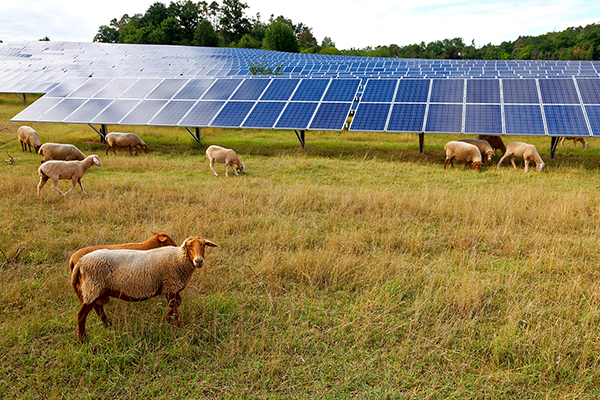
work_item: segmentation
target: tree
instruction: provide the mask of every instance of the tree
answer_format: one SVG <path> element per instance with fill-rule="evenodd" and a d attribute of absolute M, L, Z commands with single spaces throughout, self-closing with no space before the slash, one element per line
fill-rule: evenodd
<path fill-rule="evenodd" d="M 220 9 L 221 13 L 221 17 L 219 21 L 221 26 L 221 35 L 228 46 L 231 43 L 236 43 L 240 40 L 242 36 L 250 31 L 250 22 L 244 15 L 244 10 L 249 6 L 245 3 L 243 3 L 238 0 L 223 0 L 223 4 Z"/>
<path fill-rule="evenodd" d="M 261 47 L 261 42 L 256 39 L 249 34 L 245 34 L 240 40 L 237 45 L 238 48 L 247 48 L 260 49 Z"/>
<path fill-rule="evenodd" d="M 195 34 L 195 30 L 198 24 L 200 19 L 198 6 L 189 0 L 185 1 L 181 0 L 177 2 L 171 2 L 168 8 L 169 16 L 176 18 L 182 30 L 184 39 L 190 44 L 193 40 Z"/>
<path fill-rule="evenodd" d="M 192 45 L 201 46 L 218 47 L 221 42 L 219 37 L 214 30 L 212 24 L 206 19 L 202 19 L 195 29 Z"/>
<path fill-rule="evenodd" d="M 111 43 L 119 43 L 119 33 L 117 29 L 111 26 L 101 25 L 98 32 L 93 39 L 94 42 Z"/>
<path fill-rule="evenodd" d="M 304 26 L 302 31 L 298 34 L 298 43 L 300 50 L 303 50 L 311 48 L 315 48 L 318 44 L 316 39 L 312 33 L 312 28 L 307 28 L 309 27 Z"/>
<path fill-rule="evenodd" d="M 265 49 L 279 51 L 298 53 L 299 49 L 298 43 L 292 27 L 290 27 L 283 17 L 279 17 L 273 21 L 267 26 L 263 42 L 263 46 Z"/>

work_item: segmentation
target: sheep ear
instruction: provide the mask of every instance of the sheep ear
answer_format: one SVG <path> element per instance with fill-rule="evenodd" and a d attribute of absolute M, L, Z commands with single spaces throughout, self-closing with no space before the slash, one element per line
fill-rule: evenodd
<path fill-rule="evenodd" d="M 212 242 L 205 239 L 204 238 L 205 246 L 213 247 L 217 247 L 217 245 Z"/>
<path fill-rule="evenodd" d="M 159 233 L 154 231 L 150 231 L 152 235 L 153 234 L 155 236 L 159 235 Z"/>

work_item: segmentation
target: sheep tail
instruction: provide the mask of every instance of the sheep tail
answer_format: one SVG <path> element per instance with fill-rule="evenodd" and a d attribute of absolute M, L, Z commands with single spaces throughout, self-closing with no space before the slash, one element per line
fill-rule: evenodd
<path fill-rule="evenodd" d="M 75 287 L 79 282 L 80 272 L 79 268 L 79 264 L 77 263 L 74 267 L 71 273 L 71 285 Z"/>

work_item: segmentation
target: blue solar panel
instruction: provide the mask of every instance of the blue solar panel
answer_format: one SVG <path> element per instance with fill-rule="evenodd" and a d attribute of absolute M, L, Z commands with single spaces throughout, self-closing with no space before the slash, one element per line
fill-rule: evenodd
<path fill-rule="evenodd" d="M 166 104 L 167 100 L 148 100 L 138 104 L 121 122 L 122 124 L 129 125 L 144 125 Z"/>
<path fill-rule="evenodd" d="M 211 123 L 211 126 L 216 127 L 239 127 L 251 110 L 255 103 L 250 101 L 232 101 L 227 103 Z"/>
<path fill-rule="evenodd" d="M 87 81 L 88 81 L 88 78 L 73 78 L 63 82 L 46 94 L 50 97 L 65 97 Z"/>
<path fill-rule="evenodd" d="M 294 101 L 320 101 L 330 81 L 331 80 L 325 79 L 303 79 L 300 83 L 293 96 L 291 100 Z"/>
<path fill-rule="evenodd" d="M 147 99 L 164 99 L 168 100 L 172 98 L 182 87 L 188 81 L 181 79 L 167 79 L 162 82 L 148 94 Z"/>
<path fill-rule="evenodd" d="M 69 94 L 69 97 L 92 97 L 112 80 L 108 79 L 96 78 L 98 79 L 91 79 L 86 81 L 85 83 Z"/>
<path fill-rule="evenodd" d="M 353 101 L 356 95 L 360 83 L 360 79 L 335 79 L 331 81 L 331 82 L 323 99 L 323 101 L 333 101 L 338 102 L 349 101 L 349 102 Z"/>
<path fill-rule="evenodd" d="M 121 93 L 128 89 L 131 85 L 137 81 L 137 79 L 114 79 L 105 86 L 92 97 L 97 98 L 115 98 L 119 97 Z"/>
<path fill-rule="evenodd" d="M 222 108 L 225 104 L 225 101 L 198 101 L 192 108 L 188 114 L 179 123 L 180 126 L 197 127 L 207 127 L 216 115 Z"/>
<path fill-rule="evenodd" d="M 573 79 L 541 79 L 539 82 L 540 90 L 542 97 L 543 103 L 548 104 L 576 104 L 580 103 L 574 83 Z"/>
<path fill-rule="evenodd" d="M 318 103 L 314 102 L 289 102 L 276 125 L 276 128 L 289 129 L 307 129 Z"/>
<path fill-rule="evenodd" d="M 427 116 L 426 127 L 425 132 L 434 133 L 462 133 L 462 129 L 463 109 L 462 104 L 430 104 Z"/>
<path fill-rule="evenodd" d="M 140 79 L 133 85 L 120 95 L 120 98 L 141 99 L 145 98 L 161 81 L 157 79 Z"/>
<path fill-rule="evenodd" d="M 282 102 L 258 102 L 243 124 L 243 127 L 254 128 L 271 128 L 274 126 L 286 103 Z"/>
<path fill-rule="evenodd" d="M 526 104 L 522 105 L 504 105 L 505 121 L 506 135 L 544 135 L 545 133 L 544 124 L 540 105 Z"/>
<path fill-rule="evenodd" d="M 335 130 L 340 131 L 342 130 L 347 119 L 350 108 L 353 103 L 347 102 L 338 103 L 333 102 L 329 103 L 321 103 L 316 113 L 310 126 L 310 129 L 315 130 Z"/>
<path fill-rule="evenodd" d="M 499 81 L 495 79 L 473 79 L 471 80 L 467 80 L 467 92 L 466 103 L 500 103 L 500 90 Z"/>
<path fill-rule="evenodd" d="M 109 105 L 113 101 L 108 99 L 91 99 L 86 102 L 74 112 L 67 117 L 63 122 L 80 123 L 89 123 L 98 113 Z"/>
<path fill-rule="evenodd" d="M 391 105 L 390 103 L 360 103 L 352 121 L 350 130 L 357 131 L 384 131 Z"/>
<path fill-rule="evenodd" d="M 42 97 L 38 100 L 22 111 L 11 119 L 17 121 L 37 121 L 40 116 L 50 110 L 63 99 L 61 98 Z"/>
<path fill-rule="evenodd" d="M 271 80 L 263 79 L 246 79 L 240 86 L 232 97 L 231 100 L 258 100 L 265 89 L 268 85 Z"/>
<path fill-rule="evenodd" d="M 577 84 L 584 104 L 600 104 L 600 79 L 577 79 Z"/>
<path fill-rule="evenodd" d="M 467 104 L 465 112 L 465 134 L 503 134 L 502 122 L 501 105 L 494 105 Z"/>
<path fill-rule="evenodd" d="M 196 103 L 193 101 L 177 100 L 173 100 L 166 104 L 154 118 L 147 123 L 159 126 L 176 126 L 179 122 L 191 108 Z"/>
<path fill-rule="evenodd" d="M 422 102 L 426 102 L 428 97 L 431 80 L 403 79 L 399 80 L 395 102 L 402 102 L 411 103 Z"/>
<path fill-rule="evenodd" d="M 392 102 L 395 93 L 398 80 L 394 79 L 369 79 L 366 84 L 361 100 L 363 102 Z"/>
<path fill-rule="evenodd" d="M 46 113 L 41 116 L 40 121 L 53 122 L 60 122 L 64 120 L 67 116 L 73 112 L 83 104 L 87 100 L 81 99 L 72 99 L 66 98 L 55 106 L 50 110 Z"/>
<path fill-rule="evenodd" d="M 110 105 L 88 122 L 92 123 L 107 124 L 116 124 L 120 122 L 122 118 L 134 108 L 141 100 L 114 100 Z"/>
<path fill-rule="evenodd" d="M 593 136 L 600 136 L 600 106 L 589 105 L 585 107 Z"/>
<path fill-rule="evenodd" d="M 545 105 L 544 110 L 546 118 L 548 130 L 548 134 L 551 136 L 567 136 L 574 135 L 576 136 L 589 135 L 589 132 L 581 106 L 577 105 Z"/>
<path fill-rule="evenodd" d="M 228 100 L 243 80 L 240 79 L 219 79 L 206 91 L 202 98 L 204 100 Z"/>
<path fill-rule="evenodd" d="M 536 103 L 540 102 L 538 94 L 537 85 L 535 79 L 506 79 L 502 81 L 503 91 L 503 99 L 504 103 L 525 104 Z"/>
<path fill-rule="evenodd" d="M 297 86 L 300 81 L 299 79 L 273 79 L 271 83 L 262 96 L 260 100 L 267 101 L 285 101 L 289 100 Z"/>
<path fill-rule="evenodd" d="M 187 82 L 187 84 L 175 95 L 174 99 L 182 99 L 196 100 L 200 98 L 213 83 L 216 79 L 192 79 Z"/>
<path fill-rule="evenodd" d="M 422 103 L 416 104 L 403 103 L 401 104 L 394 104 L 388 125 L 387 131 L 392 132 L 422 132 L 426 108 L 426 104 Z"/>
<path fill-rule="evenodd" d="M 437 103 L 463 103 L 464 93 L 464 79 L 446 79 L 448 80 L 433 79 L 430 102 Z"/>

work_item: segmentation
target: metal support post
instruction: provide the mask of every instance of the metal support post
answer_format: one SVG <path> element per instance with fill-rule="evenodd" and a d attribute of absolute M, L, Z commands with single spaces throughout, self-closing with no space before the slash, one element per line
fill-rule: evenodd
<path fill-rule="evenodd" d="M 187 130 L 193 138 L 197 141 L 199 145 L 202 145 L 201 130 L 201 128 L 197 127 L 195 129 L 195 133 L 193 132 L 192 131 L 190 128 L 186 127 Z"/>
<path fill-rule="evenodd" d="M 555 153 L 558 142 L 559 137 L 553 136 L 551 138 L 551 144 L 550 155 L 553 160 L 555 157 Z"/>
<path fill-rule="evenodd" d="M 305 148 L 305 131 L 303 130 L 302 129 L 299 133 L 296 129 L 295 132 L 300 142 L 303 149 Z"/>
<path fill-rule="evenodd" d="M 420 132 L 422 133 L 419 133 L 419 153 L 424 153 L 424 132 Z"/>

